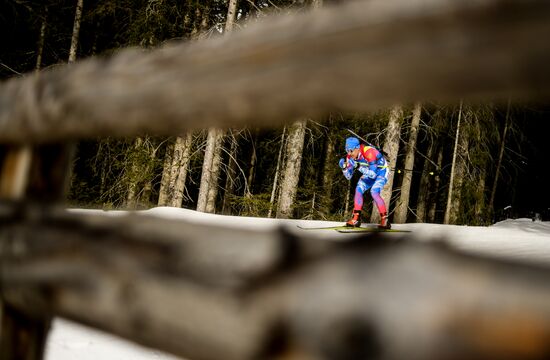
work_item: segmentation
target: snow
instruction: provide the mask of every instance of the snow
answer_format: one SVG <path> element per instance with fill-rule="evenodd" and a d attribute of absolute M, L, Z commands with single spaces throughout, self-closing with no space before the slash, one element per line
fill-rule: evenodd
<path fill-rule="evenodd" d="M 529 219 L 509 219 L 487 227 L 432 224 L 397 224 L 392 227 L 396 229 L 411 230 L 410 237 L 418 241 L 439 241 L 443 238 L 450 245 L 466 252 L 510 259 L 520 262 L 533 263 L 550 267 L 550 222 L 533 221 Z M 86 360 L 90 359 L 117 360 L 173 360 L 179 358 L 154 350 L 145 348 L 116 337 L 65 320 L 55 319 L 46 350 L 46 360 Z M 157 217 L 186 220 L 194 223 L 211 225 L 212 223 L 235 228 L 245 227 L 255 229 L 267 229 L 284 226 L 291 231 L 301 232 L 297 226 L 312 227 L 341 225 L 341 222 L 334 222 L 299 220 L 286 220 L 246 217 L 238 217 L 200 213 L 192 210 L 164 207 L 159 207 L 139 212 Z M 321 241 L 329 237 L 345 239 L 357 235 L 351 234 L 342 234 L 328 230 L 309 230 L 308 234 L 318 236 Z M 81 213 L 102 213 L 112 216 L 123 216 L 128 213 L 124 211 L 112 211 L 74 209 L 70 212 Z M 387 236 L 402 236 L 393 232 Z"/>

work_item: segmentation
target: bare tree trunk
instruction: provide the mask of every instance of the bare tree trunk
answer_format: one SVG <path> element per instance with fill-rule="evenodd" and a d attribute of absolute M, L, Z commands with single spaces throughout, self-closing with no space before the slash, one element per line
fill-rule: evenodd
<path fill-rule="evenodd" d="M 399 149 L 400 134 L 403 115 L 403 110 L 401 105 L 395 105 L 390 111 L 388 125 L 386 131 L 386 137 L 384 142 L 383 151 L 385 152 L 389 168 L 388 181 L 382 191 L 381 195 L 385 202 L 388 213 L 390 212 L 390 204 L 393 188 L 394 172 L 390 168 L 395 168 Z M 380 218 L 377 210 L 373 210 L 371 216 L 371 223 L 377 223 Z"/>
<path fill-rule="evenodd" d="M 206 210 L 208 198 L 208 190 L 210 186 L 212 167 L 214 156 L 214 148 L 216 144 L 216 138 L 218 132 L 216 128 L 210 128 L 208 132 L 205 151 L 201 176 L 200 187 L 199 194 L 197 202 L 197 211 L 205 212 Z"/>
<path fill-rule="evenodd" d="M 407 219 L 410 195 L 410 191 L 413 172 L 416 148 L 416 144 L 420 121 L 420 117 L 422 108 L 420 103 L 417 103 L 414 108 L 412 117 L 406 156 L 404 168 L 405 168 L 402 185 L 401 186 L 401 194 L 396 209 L 393 221 L 396 223 L 405 223 Z"/>
<path fill-rule="evenodd" d="M 225 189 L 222 208 L 222 214 L 229 214 L 231 213 L 229 205 L 230 199 L 234 193 L 236 177 L 237 177 L 237 158 L 238 142 L 234 131 L 231 131 L 231 135 L 232 136 L 228 137 L 231 143 L 228 160 Z"/>
<path fill-rule="evenodd" d="M 225 131 L 220 129 L 210 128 L 207 142 L 214 142 L 214 145 L 208 144 L 206 149 L 213 149 L 214 153 L 212 157 L 212 162 L 208 165 L 210 169 L 207 173 L 209 177 L 208 181 L 205 183 L 208 187 L 204 190 L 207 195 L 205 211 L 211 213 L 215 212 L 215 205 L 218 192 L 218 185 L 221 163 L 222 143 L 225 135 Z M 228 6 L 225 28 L 225 33 L 232 32 L 235 19 L 237 0 L 230 0 Z M 201 180 L 201 188 L 200 192 L 204 192 L 202 188 L 203 184 Z M 203 167 L 203 174 L 205 173 L 204 166 Z M 205 27 L 204 23 L 201 27 Z"/>
<path fill-rule="evenodd" d="M 506 138 L 509 127 L 510 100 L 508 100 L 507 109 L 505 120 L 505 125 L 500 145 L 499 155 L 496 169 L 495 174 L 495 178 L 492 185 L 492 188 L 489 202 L 488 207 L 494 215 L 494 201 L 500 173 L 500 169 L 502 165 L 502 161 L 504 153 L 506 142 Z"/>
<path fill-rule="evenodd" d="M 276 218 L 289 218 L 292 214 L 292 210 L 297 190 L 301 166 L 302 155 L 304 143 L 306 126 L 307 120 L 297 120 L 291 127 L 289 131 L 286 149 L 286 159 L 283 174 L 283 179 L 281 185 Z"/>
<path fill-rule="evenodd" d="M 216 202 L 218 191 L 218 186 L 219 178 L 221 170 L 221 154 L 223 146 L 223 142 L 225 131 L 222 129 L 216 129 L 217 132 L 215 137 L 214 152 L 214 156 L 212 161 L 211 170 L 210 180 L 208 188 L 207 201 L 206 208 L 206 212 L 211 213 L 215 213 L 216 207 Z"/>
<path fill-rule="evenodd" d="M 323 174 L 321 188 L 322 188 L 321 203 L 320 208 L 323 215 L 326 215 L 330 213 L 332 201 L 332 193 L 334 174 L 334 169 L 336 166 L 336 162 L 334 158 L 334 152 L 335 140 L 330 131 L 326 136 L 326 141 L 325 158 L 323 170 Z"/>
<path fill-rule="evenodd" d="M 167 206 L 169 202 L 170 192 L 170 183 L 172 171 L 172 161 L 173 155 L 175 148 L 175 143 L 169 143 L 166 147 L 165 156 L 164 158 L 163 169 L 159 191 L 158 206 Z"/>
<path fill-rule="evenodd" d="M 138 200 L 137 201 L 138 186 L 137 175 L 140 171 L 140 165 L 136 159 L 132 159 L 130 167 L 130 172 L 128 188 L 126 199 L 124 207 L 128 209 L 136 209 Z M 143 138 L 137 137 L 134 143 L 134 152 L 138 153 L 143 145 Z"/>
<path fill-rule="evenodd" d="M 272 191 L 270 199 L 270 207 L 268 213 L 268 218 L 271 218 L 276 196 L 277 190 L 277 186 L 280 173 L 280 169 L 282 160 L 282 156 L 285 143 L 285 139 L 286 127 L 283 127 L 283 132 L 281 138 L 281 142 L 279 151 L 277 161 L 276 169 L 273 182 Z"/>
<path fill-rule="evenodd" d="M 428 213 L 428 222 L 434 223 L 436 218 L 436 213 L 439 195 L 439 188 L 441 180 L 440 172 L 435 173 L 433 188 L 434 190 L 431 203 L 430 202 Z M 443 146 L 440 146 L 437 158 L 437 169 L 441 169 L 443 161 L 443 150 L 444 150 Z"/>
<path fill-rule="evenodd" d="M 454 192 L 455 180 L 458 185 L 462 180 L 462 174 L 456 174 L 457 170 L 457 158 L 458 148 L 460 140 L 460 130 L 462 114 L 462 109 L 463 105 L 462 101 L 460 102 L 458 118 L 453 155 L 448 194 L 447 198 L 447 202 L 444 219 L 444 224 L 455 223 L 458 210 L 458 203 L 457 205 L 458 197 Z"/>
<path fill-rule="evenodd" d="M 229 0 L 228 7 L 227 17 L 226 19 L 225 32 L 227 33 L 232 31 L 234 27 L 236 17 L 236 13 L 238 0 Z"/>
<path fill-rule="evenodd" d="M 82 15 L 83 4 L 83 0 L 77 0 L 73 30 L 71 41 L 71 44 L 69 52 L 69 63 L 76 61 L 78 43 L 79 41 L 79 32 L 81 23 Z"/>
<path fill-rule="evenodd" d="M 43 18 L 41 24 L 38 44 L 37 53 L 37 57 L 36 61 L 35 70 L 38 71 L 41 69 L 42 64 L 42 60 L 44 47 L 46 30 L 48 17 L 48 7 L 46 4 L 44 7 L 44 11 Z"/>
<path fill-rule="evenodd" d="M 429 146 L 428 151 L 424 160 L 419 188 L 418 198 L 417 203 L 416 218 L 416 222 L 421 223 L 426 222 L 427 213 L 430 190 L 429 188 L 430 182 L 434 173 L 430 169 L 434 166 L 431 160 L 434 155 L 434 151 L 436 147 L 436 143 L 431 142 Z"/>
<path fill-rule="evenodd" d="M 193 136 L 192 132 L 188 132 L 184 137 L 178 137 L 174 146 L 174 151 L 172 157 L 172 162 L 170 168 L 171 173 L 169 177 L 170 180 L 168 194 L 169 192 L 168 206 L 177 207 L 181 207 L 182 205 L 185 189 L 185 185 L 190 161 Z"/>

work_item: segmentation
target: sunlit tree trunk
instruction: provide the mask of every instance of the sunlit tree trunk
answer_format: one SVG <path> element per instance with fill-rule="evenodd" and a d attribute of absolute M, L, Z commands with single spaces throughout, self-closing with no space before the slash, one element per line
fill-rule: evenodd
<path fill-rule="evenodd" d="M 189 132 L 184 136 L 178 136 L 172 144 L 168 145 L 165 157 L 158 204 L 160 206 L 166 206 L 181 207 L 185 190 L 185 185 L 190 159 L 193 133 Z M 208 22 L 208 18 L 197 4 L 195 11 L 195 22 L 191 33 L 190 40 L 198 40 L 201 33 L 206 30 Z M 184 21 L 184 29 L 188 27 L 191 22 L 191 10 L 185 14 Z"/>
<path fill-rule="evenodd" d="M 212 176 L 212 165 L 214 158 L 215 153 L 214 148 L 216 145 L 216 140 L 218 129 L 212 128 L 208 130 L 208 132 L 201 176 L 200 187 L 199 194 L 197 202 L 197 211 L 206 212 L 207 203 L 208 199 L 208 190 L 211 184 L 210 183 Z"/>
<path fill-rule="evenodd" d="M 411 123 L 405 163 L 405 170 L 404 172 L 400 195 L 395 212 L 393 221 L 396 223 L 405 223 L 407 219 L 411 186 L 415 157 L 417 136 L 419 131 L 420 117 L 422 108 L 420 103 L 417 103 L 414 108 Z"/>
<path fill-rule="evenodd" d="M 68 62 L 71 63 L 76 61 L 78 44 L 79 40 L 79 32 L 81 24 L 83 5 L 83 0 L 77 0 L 77 4 L 76 8 L 72 35 L 71 40 L 71 44 L 69 52 L 69 58 Z"/>
<path fill-rule="evenodd" d="M 166 148 L 163 165 L 163 169 L 159 191 L 158 206 L 168 206 L 170 194 L 170 178 L 172 174 L 172 161 L 175 148 L 175 143 L 169 143 Z"/>
<path fill-rule="evenodd" d="M 210 213 L 215 212 L 215 205 L 218 192 L 218 185 L 221 163 L 223 138 L 224 138 L 226 132 L 220 129 L 210 128 L 207 142 L 214 142 L 214 147 L 209 144 L 207 145 L 207 149 L 213 149 L 214 153 L 212 157 L 212 163 L 203 165 L 203 173 L 205 173 L 205 166 L 209 166 L 210 170 L 206 172 L 209 180 L 204 183 L 201 180 L 201 193 L 205 191 L 207 197 L 205 211 Z M 230 0 L 228 6 L 225 28 L 225 33 L 230 33 L 233 29 L 235 20 L 237 1 L 235 0 Z M 203 190 L 202 186 L 207 186 L 207 188 Z"/>
<path fill-rule="evenodd" d="M 283 176 L 281 185 L 277 210 L 277 218 L 288 218 L 292 216 L 293 205 L 297 191 L 301 166 L 301 162 L 303 153 L 306 126 L 307 120 L 297 120 L 289 129 L 286 150 L 286 159 L 283 171 Z"/>
<path fill-rule="evenodd" d="M 164 206 L 181 207 L 185 191 L 185 186 L 191 154 L 193 134 L 190 132 L 183 137 L 178 137 L 174 145 L 171 153 L 166 153 L 165 162 L 159 197 L 159 206 Z"/>
<path fill-rule="evenodd" d="M 388 214 L 390 211 L 390 203 L 393 189 L 394 171 L 389 168 L 394 168 L 395 168 L 399 149 L 400 134 L 403 117 L 403 110 L 401 105 L 397 105 L 391 108 L 389 116 L 389 121 L 386 130 L 386 135 L 384 143 L 383 150 L 386 154 L 386 158 L 389 167 L 388 180 L 381 194 L 382 197 L 386 203 Z M 377 223 L 380 218 L 377 210 L 372 210 L 371 221 L 373 223 Z"/>
<path fill-rule="evenodd" d="M 222 129 L 216 129 L 214 149 L 214 156 L 213 156 L 210 174 L 210 182 L 208 186 L 207 201 L 205 212 L 210 213 L 216 213 L 216 203 L 218 192 L 218 185 L 221 169 L 221 158 L 222 154 L 223 142 L 225 131 Z"/>

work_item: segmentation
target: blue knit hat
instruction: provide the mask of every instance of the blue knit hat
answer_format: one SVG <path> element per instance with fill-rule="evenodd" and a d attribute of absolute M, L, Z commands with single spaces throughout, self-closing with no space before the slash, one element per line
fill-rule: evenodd
<path fill-rule="evenodd" d="M 360 143 L 358 139 L 354 137 L 347 137 L 345 143 L 345 151 L 348 152 L 358 148 L 360 148 Z"/>

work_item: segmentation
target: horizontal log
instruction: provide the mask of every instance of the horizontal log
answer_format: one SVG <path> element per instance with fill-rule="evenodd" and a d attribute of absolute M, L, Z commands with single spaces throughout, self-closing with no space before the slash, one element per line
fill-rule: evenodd
<path fill-rule="evenodd" d="M 27 313 L 48 314 L 62 316 L 120 335 L 137 342 L 192 359 L 233 359 L 284 358 L 291 354 L 299 359 L 343 359 L 380 358 L 440 359 L 491 358 L 546 359 L 550 354 L 550 269 L 464 255 L 443 246 L 417 243 L 404 237 L 396 241 L 374 236 L 358 238 L 348 242 L 319 241 L 308 234 L 297 236 L 276 228 L 257 231 L 218 227 L 205 228 L 183 221 L 163 220 L 146 216 L 111 217 L 70 214 L 60 211 L 43 211 L 36 207 L 24 208 L 5 206 L 0 209 L 0 293 L 3 300 Z"/>
<path fill-rule="evenodd" d="M 101 136 L 128 136 L 144 134 L 178 134 L 187 130 L 213 126 L 240 127 L 244 126 L 273 127 L 303 116 L 318 116 L 331 111 L 358 111 L 378 109 L 397 103 L 420 101 L 494 100 L 511 98 L 517 100 L 548 99 L 550 92 L 550 42 L 543 40 L 550 37 L 550 3 L 545 0 L 373 0 L 348 2 L 311 13 L 268 19 L 229 35 L 198 42 L 173 44 L 151 52 L 133 49 L 124 50 L 111 57 L 98 57 L 0 84 L 0 142 L 41 142 Z"/>

